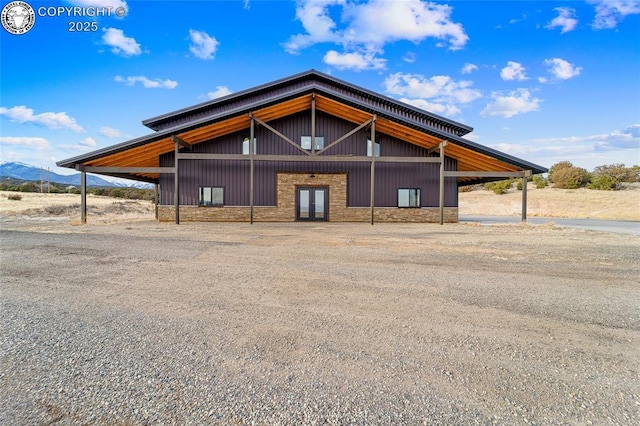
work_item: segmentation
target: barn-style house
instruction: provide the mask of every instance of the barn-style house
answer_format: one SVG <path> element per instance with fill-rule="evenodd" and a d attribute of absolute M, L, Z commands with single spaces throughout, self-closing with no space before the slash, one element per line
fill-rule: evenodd
<path fill-rule="evenodd" d="M 82 221 L 86 221 L 86 173 L 90 172 L 156 183 L 157 216 L 160 221 L 329 221 L 390 222 L 456 222 L 458 217 L 458 186 L 508 177 L 521 177 L 546 172 L 545 168 L 464 139 L 471 127 L 428 112 L 313 70 L 143 121 L 154 133 L 59 162 L 59 166 L 73 168 L 82 172 Z M 526 184 L 523 193 L 523 220 L 526 216 Z"/>

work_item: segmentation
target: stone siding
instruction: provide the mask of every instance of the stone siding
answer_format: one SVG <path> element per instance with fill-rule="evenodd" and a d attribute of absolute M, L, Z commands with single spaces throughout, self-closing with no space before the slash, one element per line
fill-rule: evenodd
<path fill-rule="evenodd" d="M 347 177 L 346 173 L 326 174 L 317 174 L 311 178 L 309 174 L 289 173 L 277 173 L 277 206 L 254 206 L 254 222 L 292 222 L 296 220 L 296 189 L 301 186 L 308 187 L 329 187 L 329 201 L 328 220 L 334 222 L 369 222 L 371 218 L 371 209 L 367 207 L 347 207 Z M 187 221 L 246 222 L 250 221 L 250 207 L 244 206 L 204 207 L 192 206 L 180 206 L 180 221 Z M 375 207 L 374 212 L 374 222 L 439 222 L 439 211 L 438 207 L 428 208 Z M 175 206 L 159 205 L 158 214 L 159 221 L 175 221 Z M 444 207 L 444 222 L 453 223 L 458 221 L 458 207 Z"/>

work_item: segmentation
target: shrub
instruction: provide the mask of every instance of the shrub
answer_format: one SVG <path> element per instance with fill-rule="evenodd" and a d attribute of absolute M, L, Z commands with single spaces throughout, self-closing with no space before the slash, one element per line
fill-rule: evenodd
<path fill-rule="evenodd" d="M 619 184 L 618 180 L 611 176 L 603 175 L 595 175 L 592 179 L 590 183 L 585 186 L 589 189 L 598 190 L 615 190 L 619 189 Z"/>
<path fill-rule="evenodd" d="M 11 200 L 18 201 L 22 200 L 22 195 L 18 194 L 11 194 L 7 196 L 8 200 Z"/>
<path fill-rule="evenodd" d="M 618 182 L 638 182 L 640 177 L 637 173 L 640 171 L 638 166 L 627 168 L 624 164 L 620 163 L 615 164 L 607 165 L 603 165 L 599 166 L 594 169 L 594 175 L 598 175 L 607 176 L 613 178 Z"/>
<path fill-rule="evenodd" d="M 535 184 L 537 189 L 541 189 L 545 188 L 548 184 L 548 183 L 547 179 L 546 179 L 540 175 L 534 175 L 533 177 L 532 175 L 532 180 Z"/>
<path fill-rule="evenodd" d="M 549 179 L 557 188 L 570 189 L 578 188 L 584 186 L 589 180 L 589 174 L 585 169 L 573 166 L 571 162 L 567 161 L 563 161 L 552 166 L 549 171 Z"/>
<path fill-rule="evenodd" d="M 494 193 L 499 195 L 506 194 L 511 187 L 513 183 L 513 179 L 504 180 L 495 182 L 489 182 L 484 185 L 484 188 L 487 190 L 493 191 Z"/>

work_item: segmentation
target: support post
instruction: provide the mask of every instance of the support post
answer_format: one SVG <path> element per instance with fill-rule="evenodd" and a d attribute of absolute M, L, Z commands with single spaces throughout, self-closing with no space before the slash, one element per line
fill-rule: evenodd
<path fill-rule="evenodd" d="M 87 196 L 86 173 L 83 169 L 81 172 L 81 224 L 86 224 L 87 202 L 86 203 Z"/>
<path fill-rule="evenodd" d="M 250 138 L 249 144 L 250 166 L 250 186 L 249 190 L 250 194 L 250 224 L 253 224 L 254 208 L 254 149 L 255 127 L 255 122 L 253 118 L 250 113 Z"/>
<path fill-rule="evenodd" d="M 375 203 L 375 157 L 375 136 L 376 138 L 375 129 L 375 123 L 376 117 L 375 114 L 371 122 L 371 138 L 370 136 L 372 147 L 371 165 L 370 176 L 371 180 L 370 185 L 370 192 L 371 214 L 371 224 L 374 225 Z"/>
<path fill-rule="evenodd" d="M 311 113 L 311 144 L 312 142 L 311 150 L 311 154 L 315 156 L 315 146 L 316 124 L 316 107 L 315 94 L 312 94 Z"/>
<path fill-rule="evenodd" d="M 174 139 L 175 147 L 175 162 L 174 169 L 175 167 L 174 180 L 174 193 L 175 215 L 175 223 L 178 224 L 180 223 L 179 214 L 179 171 L 178 167 L 179 163 L 178 155 L 179 151 L 179 141 Z"/>
<path fill-rule="evenodd" d="M 155 218 L 157 221 L 158 217 L 158 213 L 159 197 L 159 184 L 156 183 L 154 186 L 154 192 L 155 212 Z"/>
<path fill-rule="evenodd" d="M 524 175 L 522 178 L 522 223 L 526 223 L 527 219 L 527 178 L 531 175 L 531 171 L 530 170 L 526 170 L 525 172 L 524 170 Z"/>
<path fill-rule="evenodd" d="M 445 153 L 444 149 L 446 145 L 446 141 L 443 141 L 440 145 L 440 165 L 439 188 L 439 222 L 442 226 L 444 223 L 444 207 L 445 185 Z"/>

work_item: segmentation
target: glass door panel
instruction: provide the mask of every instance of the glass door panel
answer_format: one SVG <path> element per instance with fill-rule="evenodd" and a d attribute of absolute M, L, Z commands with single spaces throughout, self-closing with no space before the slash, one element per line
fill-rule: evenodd
<path fill-rule="evenodd" d="M 310 219 L 310 189 L 299 189 L 298 203 L 299 209 L 298 214 L 299 219 Z"/>
<path fill-rule="evenodd" d="M 327 220 L 328 214 L 328 187 L 307 187 L 305 188 L 298 188 L 297 193 L 296 216 L 297 220 L 308 221 L 323 221 Z"/>
<path fill-rule="evenodd" d="M 325 213 L 325 189 L 315 189 L 314 192 L 315 209 L 314 210 L 315 215 L 313 216 L 317 219 L 325 219 L 326 214 Z"/>

